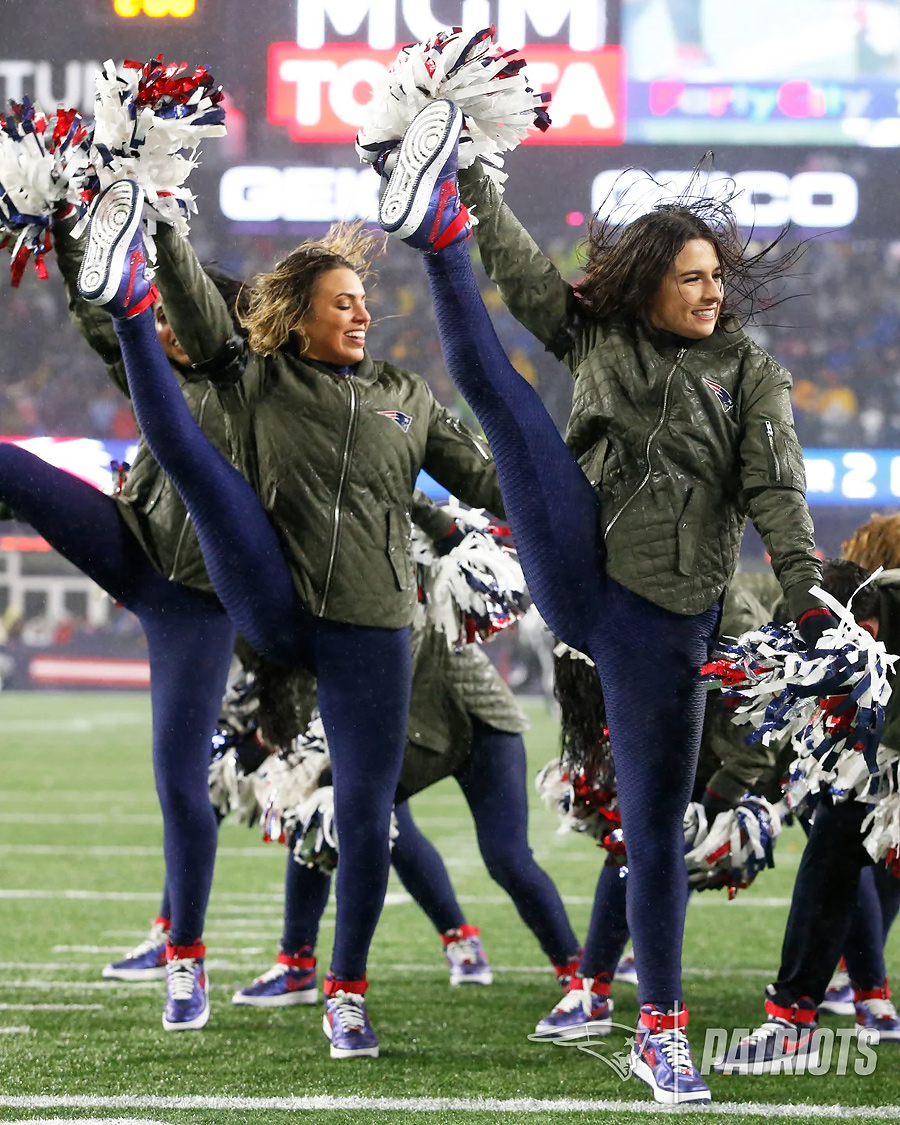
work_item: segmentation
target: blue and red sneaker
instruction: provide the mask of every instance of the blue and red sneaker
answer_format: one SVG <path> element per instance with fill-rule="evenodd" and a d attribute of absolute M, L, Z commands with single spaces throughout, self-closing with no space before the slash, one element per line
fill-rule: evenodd
<path fill-rule="evenodd" d="M 671 1105 L 695 1102 L 706 1103 L 711 1102 L 710 1091 L 693 1062 L 689 1042 L 683 1030 L 688 1021 L 688 1010 L 678 1005 L 673 1010 L 665 1011 L 652 1004 L 643 1004 L 641 1010 L 630 1059 L 632 1073 L 651 1088 L 656 1102 Z"/>
<path fill-rule="evenodd" d="M 167 993 L 163 1019 L 163 1029 L 169 1031 L 195 1030 L 203 1028 L 208 1022 L 210 1012 L 208 993 L 209 981 L 204 969 L 205 946 L 201 941 L 189 946 L 167 946 L 167 958 L 166 969 Z"/>
<path fill-rule="evenodd" d="M 815 1003 L 810 997 L 801 997 L 789 1006 L 777 1003 L 771 984 L 765 1005 L 769 1019 L 713 1061 L 713 1067 L 717 1073 L 751 1075 L 787 1073 L 801 1073 L 818 1065 L 820 1061 L 820 1048 Z"/>
<path fill-rule="evenodd" d="M 102 970 L 102 978 L 126 981 L 163 980 L 166 976 L 166 948 L 169 937 L 169 920 L 161 917 L 156 918 L 146 939 L 139 944 L 118 961 L 106 965 Z"/>
<path fill-rule="evenodd" d="M 316 1004 L 318 997 L 316 982 L 316 961 L 309 946 L 295 955 L 279 953 L 276 964 L 269 970 L 260 976 L 250 985 L 235 992 L 232 998 L 232 1003 L 239 1006 L 276 1007 Z"/>
<path fill-rule="evenodd" d="M 893 1042 L 900 1041 L 900 1019 L 891 998 L 890 989 L 886 980 L 880 988 L 869 990 L 854 989 L 854 1000 L 856 1016 L 856 1029 L 859 1037 L 867 1039 L 874 1045 L 881 1042 Z"/>
<path fill-rule="evenodd" d="M 369 1020 L 364 994 L 368 983 L 364 980 L 349 981 L 336 979 L 329 971 L 322 985 L 326 999 L 323 1020 L 323 1030 L 330 1043 L 330 1054 L 332 1058 L 344 1058 L 366 1056 L 377 1058 L 379 1053 L 378 1040 Z"/>
<path fill-rule="evenodd" d="M 569 1040 L 588 1039 L 609 1034 L 612 1027 L 613 1002 L 610 998 L 610 981 L 608 973 L 594 979 L 575 976 L 570 981 L 567 992 L 551 1013 L 538 1023 L 533 1034 L 528 1037 L 535 1041 Z"/>
<path fill-rule="evenodd" d="M 446 959 L 450 967 L 450 986 L 466 984 L 490 985 L 493 981 L 492 971 L 480 940 L 480 932 L 478 927 L 466 923 L 460 927 L 447 931 L 441 935 Z"/>
<path fill-rule="evenodd" d="M 469 238 L 472 229 L 469 214 L 459 197 L 457 181 L 457 147 L 463 116 L 455 103 L 442 99 L 431 102 L 422 109 L 406 130 L 379 206 L 379 222 L 383 229 L 415 248 L 433 252 Z"/>
<path fill-rule="evenodd" d="M 132 317 L 152 306 L 159 293 L 145 274 L 146 260 L 143 249 L 142 215 L 144 194 L 136 183 L 122 179 L 114 183 L 102 192 L 98 199 L 87 229 L 85 250 L 77 281 L 79 293 L 86 302 L 104 307 L 113 317 L 121 319 Z"/>
<path fill-rule="evenodd" d="M 851 1015 L 855 1014 L 854 999 L 854 991 L 843 957 L 829 983 L 822 1001 L 818 1006 L 818 1014 Z"/>

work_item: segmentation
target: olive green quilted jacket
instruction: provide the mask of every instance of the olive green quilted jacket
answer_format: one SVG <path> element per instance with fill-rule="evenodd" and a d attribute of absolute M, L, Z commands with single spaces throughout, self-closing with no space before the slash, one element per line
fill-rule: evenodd
<path fill-rule="evenodd" d="M 122 490 L 115 498 L 122 516 L 156 569 L 166 578 L 196 589 L 211 591 L 212 587 L 203 561 L 194 525 L 178 492 L 153 457 L 142 438 Z M 70 314 L 83 337 L 105 363 L 110 378 L 123 393 L 128 395 L 128 386 L 120 349 L 111 318 L 104 310 L 81 300 L 76 284 L 85 241 L 76 241 L 69 236 L 74 219 L 58 225 L 54 240 L 59 267 L 65 283 Z M 211 442 L 223 453 L 227 452 L 224 415 L 215 393 L 207 382 L 191 382 L 177 366 L 172 366 L 193 415 Z"/>
<path fill-rule="evenodd" d="M 569 368 L 574 378 L 573 407 L 565 439 L 602 501 L 608 574 L 619 583 L 664 608 L 683 614 L 701 613 L 719 597 L 734 571 L 747 515 L 760 532 L 795 617 L 817 603 L 808 588 L 820 580 L 821 570 L 814 552 L 814 531 L 806 504 L 803 460 L 791 418 L 790 376 L 734 323 L 720 324 L 710 337 L 691 342 L 640 327 L 590 321 L 576 294 L 503 203 L 492 180 L 480 176 L 477 165 L 461 175 L 461 196 L 477 217 L 476 236 L 483 264 L 512 314 Z"/>
<path fill-rule="evenodd" d="M 270 357 L 248 352 L 246 367 L 239 381 L 217 386 L 224 409 L 231 459 L 252 485 L 281 538 L 300 597 L 313 614 L 344 623 L 387 628 L 402 628 L 411 622 L 416 601 L 416 578 L 409 548 L 411 502 L 417 476 L 421 468 L 467 503 L 503 515 L 494 464 L 485 444 L 437 402 L 421 376 L 371 358 L 368 352 L 349 378 L 338 376 L 302 358 L 291 344 Z M 221 354 L 233 330 L 225 303 L 198 263 L 187 241 L 168 228 L 157 235 L 158 263 L 156 278 L 175 336 L 195 364 L 207 364 Z"/>

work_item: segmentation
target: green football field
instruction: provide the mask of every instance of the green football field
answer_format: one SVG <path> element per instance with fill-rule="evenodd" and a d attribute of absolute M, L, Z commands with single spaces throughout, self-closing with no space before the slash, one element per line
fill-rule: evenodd
<path fill-rule="evenodd" d="M 638 1122 L 663 1112 L 636 1079 L 622 1079 L 602 1057 L 624 1050 L 626 1033 L 618 1029 L 592 1053 L 528 1041 L 527 1035 L 558 999 L 558 987 L 534 939 L 482 867 L 467 809 L 454 783 L 445 782 L 413 800 L 415 819 L 443 853 L 469 920 L 478 925 L 496 974 L 494 986 L 450 989 L 439 940 L 422 914 L 393 880 L 371 956 L 369 1006 L 381 1045 L 380 1059 L 330 1060 L 319 1007 L 265 1010 L 232 1007 L 230 993 L 273 964 L 279 936 L 285 851 L 245 828 L 224 824 L 205 938 L 212 989 L 212 1020 L 203 1032 L 164 1033 L 160 1024 L 164 984 L 103 982 L 99 969 L 144 937 L 157 909 L 162 878 L 161 829 L 149 761 L 149 700 L 141 694 L 52 694 L 0 693 L 0 1120 L 280 1125 L 297 1121 L 335 1125 Z M 688 912 L 685 960 L 692 1043 L 699 1063 L 709 1029 L 756 1026 L 762 1020 L 762 990 L 775 969 L 802 837 L 791 829 L 777 843 L 778 866 L 730 903 L 717 891 L 694 896 Z M 839 1036 L 826 1074 L 709 1078 L 715 1104 L 704 1112 L 677 1113 L 688 1120 L 900 1119 L 900 1047 L 880 1046 L 874 1065 Z M 534 797 L 531 831 L 533 850 L 561 888 L 577 932 L 584 934 L 602 854 L 584 837 L 555 835 L 555 818 Z M 556 751 L 556 727 L 543 705 L 534 703 L 529 737 L 530 776 Z M 635 989 L 615 984 L 616 1019 L 633 1027 L 637 1012 Z M 334 914 L 324 917 L 319 962 L 327 965 Z M 897 936 L 888 949 L 888 970 L 900 980 Z M 826 1025 L 838 1029 L 852 1021 L 831 1018 Z"/>

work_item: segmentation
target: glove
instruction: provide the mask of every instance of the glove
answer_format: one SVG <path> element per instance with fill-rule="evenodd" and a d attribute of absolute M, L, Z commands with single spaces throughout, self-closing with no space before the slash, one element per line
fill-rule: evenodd
<path fill-rule="evenodd" d="M 459 525 L 455 523 L 446 534 L 443 538 L 435 542 L 435 550 L 440 557 L 446 556 L 452 550 L 461 544 L 467 534 Z"/>
<path fill-rule="evenodd" d="M 837 628 L 839 624 L 838 619 L 824 606 L 810 608 L 800 616 L 796 623 L 797 627 L 806 646 L 809 650 L 815 649 L 817 642 L 826 630 Z"/>

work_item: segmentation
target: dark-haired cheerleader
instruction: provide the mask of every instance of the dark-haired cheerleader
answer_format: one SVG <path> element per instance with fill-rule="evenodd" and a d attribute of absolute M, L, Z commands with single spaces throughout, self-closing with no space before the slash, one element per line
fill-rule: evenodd
<path fill-rule="evenodd" d="M 697 678 L 718 624 L 721 594 L 733 571 L 747 514 L 760 531 L 806 642 L 811 645 L 835 619 L 809 592 L 821 577 L 804 490 L 802 459 L 791 416 L 788 375 L 743 332 L 733 314 L 742 291 L 756 292 L 754 261 L 746 256 L 728 209 L 703 205 L 661 206 L 614 235 L 601 225 L 589 247 L 585 284 L 577 291 L 567 284 L 503 204 L 494 184 L 475 170 L 461 186 L 466 203 L 475 204 L 481 259 L 511 312 L 567 365 L 575 378 L 573 407 L 565 444 L 533 388 L 510 366 L 484 308 L 469 260 L 467 215 L 459 200 L 456 171 L 461 112 L 449 101 L 429 102 L 406 132 L 379 207 L 382 227 L 423 251 L 444 357 L 451 375 L 479 419 L 495 457 L 506 510 L 533 599 L 553 632 L 570 646 L 592 656 L 603 684 L 629 861 L 628 918 L 640 971 L 641 1009 L 631 1067 L 664 1104 L 709 1100 L 708 1088 L 691 1060 L 681 982 L 680 961 L 687 890 L 682 819 L 693 786 L 705 696 Z"/>

